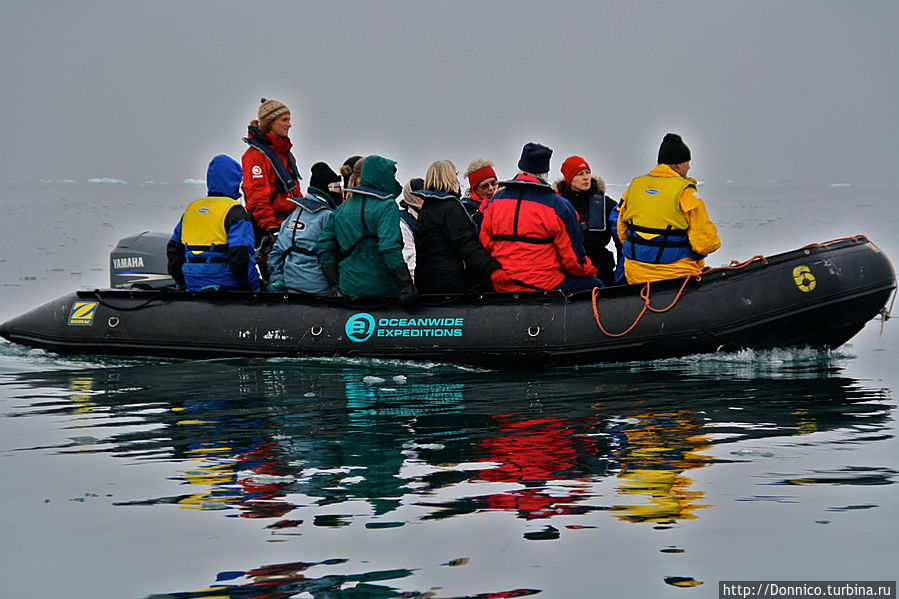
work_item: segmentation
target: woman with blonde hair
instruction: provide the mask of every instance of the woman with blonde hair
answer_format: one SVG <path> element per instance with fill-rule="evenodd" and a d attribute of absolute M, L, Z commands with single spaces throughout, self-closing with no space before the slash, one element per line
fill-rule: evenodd
<path fill-rule="evenodd" d="M 424 189 L 417 194 L 423 201 L 414 234 L 416 250 L 416 287 L 423 293 L 456 293 L 479 288 L 489 288 L 489 282 L 508 282 L 508 276 L 501 270 L 498 262 L 490 256 L 477 239 L 477 227 L 462 204 L 458 173 L 452 162 L 440 159 L 429 166 L 424 179 Z"/>

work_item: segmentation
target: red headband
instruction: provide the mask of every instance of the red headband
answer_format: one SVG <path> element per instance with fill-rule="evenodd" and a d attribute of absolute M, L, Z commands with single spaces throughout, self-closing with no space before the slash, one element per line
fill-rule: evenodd
<path fill-rule="evenodd" d="M 481 182 L 488 178 L 496 178 L 496 174 L 492 166 L 485 166 L 471 173 L 468 178 L 470 186 L 473 191 Z"/>

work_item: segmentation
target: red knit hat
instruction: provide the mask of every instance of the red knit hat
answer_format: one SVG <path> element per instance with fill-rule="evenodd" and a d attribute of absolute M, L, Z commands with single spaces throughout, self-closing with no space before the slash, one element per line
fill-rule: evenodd
<path fill-rule="evenodd" d="M 574 155 L 566 159 L 561 166 L 561 171 L 566 183 L 570 184 L 573 177 L 582 170 L 587 169 L 592 170 L 584 158 Z"/>
<path fill-rule="evenodd" d="M 497 178 L 495 171 L 492 166 L 485 166 L 469 174 L 468 178 L 470 187 L 472 190 L 476 189 L 479 184 L 486 179 L 491 178 Z"/>

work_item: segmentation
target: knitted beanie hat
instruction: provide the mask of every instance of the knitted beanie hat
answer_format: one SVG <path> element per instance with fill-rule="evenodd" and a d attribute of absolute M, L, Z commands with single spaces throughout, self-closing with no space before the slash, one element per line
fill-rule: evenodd
<path fill-rule="evenodd" d="M 683 163 L 691 160 L 691 154 L 689 149 L 683 141 L 680 135 L 673 133 L 667 133 L 664 137 L 659 149 L 658 156 L 658 163 L 663 164 L 670 165 Z"/>
<path fill-rule="evenodd" d="M 266 131 L 272 122 L 281 115 L 291 113 L 286 105 L 275 100 L 270 100 L 263 97 L 260 101 L 260 105 L 258 109 L 257 116 L 258 126 L 261 130 Z"/>
<path fill-rule="evenodd" d="M 523 148 L 521 156 L 517 167 L 522 171 L 533 174 L 544 174 L 549 172 L 550 168 L 550 158 L 552 154 L 552 149 L 537 143 L 529 142 Z"/>
<path fill-rule="evenodd" d="M 591 170 L 589 164 L 582 157 L 574 155 L 566 159 L 561 166 L 561 171 L 566 183 L 570 185 L 571 181 L 576 174 L 585 169 Z"/>

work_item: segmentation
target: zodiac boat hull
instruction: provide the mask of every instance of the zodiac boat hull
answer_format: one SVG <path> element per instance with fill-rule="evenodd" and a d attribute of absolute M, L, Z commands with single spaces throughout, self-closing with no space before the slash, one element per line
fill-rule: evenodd
<path fill-rule="evenodd" d="M 202 358 L 224 357 L 327 356 L 370 357 L 448 362 L 500 369 L 515 369 L 665 358 L 719 351 L 803 346 L 834 349 L 849 340 L 885 307 L 897 284 L 890 260 L 864 236 L 805 247 L 738 266 L 713 269 L 695 277 L 603 289 L 568 297 L 555 293 L 493 294 L 425 297 L 411 313 L 390 297 L 355 301 L 290 293 L 188 292 L 165 289 L 77 291 L 57 299 L 0 325 L 0 333 L 7 340 L 57 353 Z"/>

